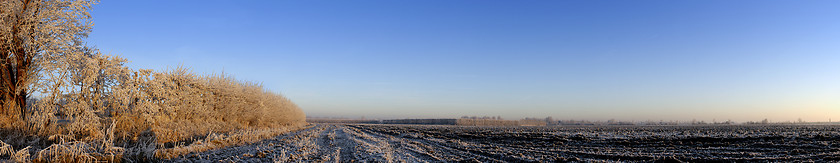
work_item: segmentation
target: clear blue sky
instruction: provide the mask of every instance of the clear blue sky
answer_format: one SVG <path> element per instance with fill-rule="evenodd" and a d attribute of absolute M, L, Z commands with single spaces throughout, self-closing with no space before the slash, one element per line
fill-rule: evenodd
<path fill-rule="evenodd" d="M 300 105 L 309 116 L 334 117 L 403 118 L 456 117 L 464 115 L 489 116 L 499 115 L 509 119 L 552 116 L 557 119 L 684 120 L 759 120 L 766 118 L 777 121 L 802 119 L 810 121 L 840 120 L 840 13 L 838 1 L 732 1 L 728 0 L 708 1 L 489 1 L 485 0 L 395 1 L 323 1 L 146 1 L 102 1 L 92 12 L 95 25 L 88 42 L 104 52 L 122 56 L 132 61 L 131 67 L 161 70 L 183 64 L 198 73 L 226 72 L 244 80 L 262 82 L 268 89 L 285 95 Z"/>

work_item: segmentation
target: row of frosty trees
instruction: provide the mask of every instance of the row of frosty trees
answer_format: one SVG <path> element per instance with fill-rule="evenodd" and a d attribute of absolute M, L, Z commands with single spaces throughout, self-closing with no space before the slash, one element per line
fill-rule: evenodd
<path fill-rule="evenodd" d="M 125 66 L 125 59 L 100 53 L 97 49 L 87 46 L 83 40 L 90 33 L 92 25 L 89 9 L 97 1 L 85 0 L 0 0 L 0 72 L 0 126 L 3 130 L 0 136 L 14 134 L 47 138 L 53 142 L 77 141 L 103 145 L 128 144 L 147 138 L 159 145 L 186 140 L 202 135 L 246 129 L 305 125 L 303 112 L 293 103 L 284 97 L 266 90 L 256 83 L 238 81 L 226 75 L 196 75 L 183 68 L 162 72 L 147 70 L 134 70 Z"/>

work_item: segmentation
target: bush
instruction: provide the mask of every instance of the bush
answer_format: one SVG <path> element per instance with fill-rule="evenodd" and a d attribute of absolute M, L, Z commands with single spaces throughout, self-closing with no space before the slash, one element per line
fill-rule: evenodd
<path fill-rule="evenodd" d="M 0 143 L 0 155 L 9 155 L 17 161 L 46 161 L 63 162 L 67 161 L 114 160 L 121 157 L 148 158 L 155 154 L 153 150 L 185 143 L 215 133 L 260 133 L 254 137 L 262 138 L 279 132 L 250 132 L 299 128 L 305 124 L 305 115 L 296 105 L 283 96 L 264 89 L 259 83 L 239 81 L 225 74 L 200 76 L 180 67 L 168 71 L 158 72 L 143 69 L 134 70 L 125 66 L 126 59 L 102 54 L 96 49 L 87 47 L 82 39 L 87 37 L 92 25 L 88 11 L 96 0 L 45 0 L 41 1 L 3 1 L 0 5 L 0 53 L 4 55 L 0 59 L 0 137 L 5 138 Z M 233 142 L 245 142 L 249 139 L 243 138 Z M 28 151 L 36 151 L 35 155 L 30 155 Z"/>
<path fill-rule="evenodd" d="M 274 128 L 296 128 L 305 124 L 305 115 L 295 104 L 283 96 L 264 89 L 260 84 L 240 81 L 224 74 L 199 76 L 182 67 L 163 72 L 156 72 L 149 70 L 132 70 L 124 65 L 126 59 L 100 54 L 94 49 L 87 49 L 87 53 L 79 55 L 67 55 L 52 62 L 41 73 L 44 77 L 33 87 L 40 92 L 41 98 L 29 100 L 27 115 L 28 119 L 22 119 L 9 115 L 0 117 L 5 122 L 3 128 L 30 135 L 48 137 L 53 144 L 39 149 L 67 151 L 66 146 L 76 147 L 83 145 L 84 149 L 79 151 L 110 152 L 110 155 L 91 155 L 106 158 L 124 155 L 124 148 L 148 147 L 148 143 L 152 143 L 158 148 L 172 147 L 176 144 L 184 144 L 214 133 L 227 133 L 235 131 Z M 152 151 L 138 151 L 138 153 L 152 153 Z M 61 155 L 63 159 L 76 157 Z"/>

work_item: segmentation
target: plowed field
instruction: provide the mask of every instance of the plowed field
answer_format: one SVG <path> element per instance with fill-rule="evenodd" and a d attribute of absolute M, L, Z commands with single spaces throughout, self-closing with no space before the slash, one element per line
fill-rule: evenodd
<path fill-rule="evenodd" d="M 339 124 L 314 124 L 309 128 L 257 143 L 186 155 L 170 161 L 198 161 L 275 162 L 438 162 L 528 162 L 603 161 L 612 162 L 687 161 L 691 162 L 720 161 L 729 162 L 734 161 L 781 162 L 804 161 L 831 162 L 840 161 L 840 126 L 822 125 L 786 125 L 764 126 L 739 125 L 727 126 L 568 126 L 546 127 L 483 127 L 461 126 L 419 125 Z"/>

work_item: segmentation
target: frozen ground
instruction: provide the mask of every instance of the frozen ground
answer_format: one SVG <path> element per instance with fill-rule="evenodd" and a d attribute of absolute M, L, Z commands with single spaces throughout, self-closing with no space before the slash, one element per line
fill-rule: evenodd
<path fill-rule="evenodd" d="M 661 161 L 717 162 L 746 161 L 796 162 L 801 161 L 835 162 L 840 160 L 840 126 L 667 126 L 570 126 L 548 127 L 487 127 L 416 125 L 314 124 L 312 127 L 253 144 L 185 155 L 169 161 L 184 162 L 228 161 L 239 162 L 343 162 L 512 162 L 623 161 L 638 162 Z"/>

